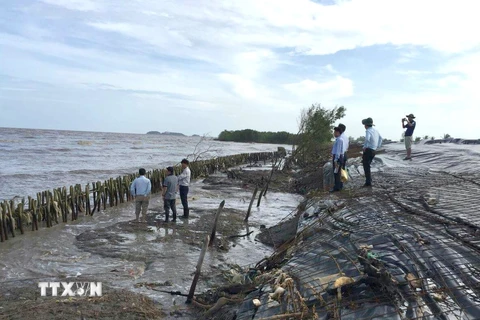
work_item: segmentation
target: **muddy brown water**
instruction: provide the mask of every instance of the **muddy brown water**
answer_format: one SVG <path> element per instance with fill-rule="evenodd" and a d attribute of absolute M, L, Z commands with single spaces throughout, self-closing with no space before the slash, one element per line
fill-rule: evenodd
<path fill-rule="evenodd" d="M 157 289 L 187 293 L 190 287 L 203 240 L 210 231 L 214 215 L 221 201 L 226 201 L 217 230 L 218 238 L 214 247 L 207 250 L 196 292 L 201 292 L 224 281 L 221 275 L 235 267 L 252 265 L 272 253 L 274 249 L 254 240 L 262 225 L 273 226 L 296 208 L 303 197 L 286 193 L 269 191 L 258 209 L 254 204 L 248 224 L 243 222 L 252 193 L 253 186 L 238 182 L 227 181 L 226 175 L 219 174 L 204 182 L 200 180 L 193 183 L 190 194 L 191 216 L 190 220 L 179 220 L 175 223 L 155 223 L 154 217 L 163 218 L 163 203 L 158 195 L 152 197 L 149 208 L 149 222 L 145 224 L 136 224 L 131 221 L 134 216 L 134 204 L 130 203 L 106 210 L 91 217 L 82 217 L 76 222 L 58 225 L 51 228 L 44 228 L 12 238 L 0 245 L 0 280 L 2 287 L 0 294 L 0 314 L 2 314 L 2 305 L 11 297 L 9 288 L 25 288 L 26 292 L 41 281 L 80 281 L 84 279 L 101 282 L 109 288 L 124 289 L 150 297 L 168 314 L 175 311 L 171 317 L 196 318 L 186 312 L 185 298 L 151 290 L 141 284 L 148 283 L 157 283 Z M 229 236 L 245 234 L 254 231 L 249 236 L 229 239 Z M 53 297 L 43 297 L 39 299 L 53 299 Z"/>

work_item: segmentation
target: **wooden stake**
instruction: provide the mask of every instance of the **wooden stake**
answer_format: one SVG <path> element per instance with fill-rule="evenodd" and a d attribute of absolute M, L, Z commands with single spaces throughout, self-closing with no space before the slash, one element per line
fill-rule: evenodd
<path fill-rule="evenodd" d="M 258 191 L 258 186 L 255 186 L 255 188 L 251 199 L 247 213 L 245 218 L 244 221 L 248 221 L 250 214 L 253 203 L 256 197 L 256 195 Z"/>
<path fill-rule="evenodd" d="M 2 215 L 0 218 L 2 219 L 3 225 L 3 229 L 5 240 L 8 240 L 8 233 L 7 216 L 7 205 L 6 201 L 2 203 Z"/>
<path fill-rule="evenodd" d="M 261 202 L 262 196 L 266 190 L 266 187 L 264 187 L 260 192 L 257 203 L 257 207 L 259 207 Z"/>
<path fill-rule="evenodd" d="M 209 246 L 212 246 L 215 238 L 216 233 L 216 229 L 219 217 L 222 210 L 224 206 L 225 202 L 225 200 L 223 200 L 220 204 L 215 215 L 214 223 L 210 237 Z"/>
<path fill-rule="evenodd" d="M 4 212 L 3 205 L 1 206 L 0 217 L 0 241 L 3 242 L 6 240 L 5 237 L 4 233 L 3 220 L 3 216 Z"/>
<path fill-rule="evenodd" d="M 21 234 L 24 234 L 23 223 L 23 215 L 24 203 L 22 202 L 23 203 L 19 203 L 17 207 L 18 213 L 18 221 Z"/>
<path fill-rule="evenodd" d="M 192 299 L 193 299 L 196 286 L 200 275 L 201 269 L 208 245 L 210 236 L 209 238 L 208 234 L 207 236 L 203 247 L 197 264 L 195 273 L 189 293 L 187 298 L 186 303 L 191 303 Z"/>
<path fill-rule="evenodd" d="M 265 196 L 268 190 L 268 188 L 272 178 L 277 165 L 277 159 L 275 159 L 275 161 L 272 165 L 272 170 L 270 174 L 269 178 L 264 189 L 263 196 Z"/>
<path fill-rule="evenodd" d="M 86 184 L 85 189 L 85 199 L 86 203 L 85 214 L 90 216 L 92 215 L 90 207 L 90 199 L 89 184 Z"/>
<path fill-rule="evenodd" d="M 14 236 L 15 238 L 15 224 L 13 215 L 14 211 L 13 200 L 11 200 L 9 206 L 7 202 L 8 215 L 8 219 L 10 230 L 13 238 Z"/>

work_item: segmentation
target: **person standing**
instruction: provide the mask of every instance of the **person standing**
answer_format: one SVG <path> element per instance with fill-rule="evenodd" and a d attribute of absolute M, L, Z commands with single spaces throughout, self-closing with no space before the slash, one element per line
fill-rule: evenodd
<path fill-rule="evenodd" d="M 366 130 L 365 140 L 363 148 L 363 154 L 362 161 L 365 174 L 366 181 L 363 187 L 371 187 L 372 183 L 371 174 L 371 163 L 375 156 L 376 150 L 381 147 L 383 139 L 380 134 L 373 126 L 373 118 L 362 119 L 362 123 Z"/>
<path fill-rule="evenodd" d="M 181 201 L 182 203 L 184 215 L 180 218 L 189 218 L 188 195 L 191 176 L 191 172 L 189 168 L 189 161 L 186 159 L 181 160 L 182 172 L 178 177 L 179 188 Z"/>
<path fill-rule="evenodd" d="M 408 114 L 405 119 L 404 117 L 402 120 L 402 126 L 404 129 L 406 128 L 404 136 L 405 147 L 407 152 L 407 154 L 404 160 L 411 160 L 411 149 L 413 142 L 413 133 L 415 129 L 416 125 L 416 121 L 414 121 L 415 117 L 413 114 Z"/>
<path fill-rule="evenodd" d="M 344 155 L 343 160 L 342 167 L 345 171 L 346 167 L 347 157 L 347 153 L 349 148 L 349 140 L 347 136 L 345 135 L 346 127 L 344 124 L 340 123 L 338 126 L 338 127 L 341 131 L 340 139 L 341 137 L 343 141 Z"/>
<path fill-rule="evenodd" d="M 172 222 L 176 222 L 177 213 L 176 208 L 176 192 L 178 185 L 178 178 L 174 174 L 174 167 L 167 167 L 167 177 L 164 179 L 162 195 L 164 202 L 165 218 L 165 222 L 169 222 L 169 214 L 170 208 L 172 211 Z"/>
<path fill-rule="evenodd" d="M 338 127 L 334 127 L 334 133 L 335 141 L 333 145 L 331 155 L 332 153 L 332 164 L 334 176 L 335 185 L 329 192 L 334 192 L 342 190 L 343 184 L 340 178 L 341 174 L 340 171 L 343 165 L 344 149 L 344 144 L 343 139 L 339 136 L 341 136 L 341 129 Z"/>
<path fill-rule="evenodd" d="M 148 207 L 151 190 L 151 181 L 145 177 L 146 171 L 144 168 L 139 168 L 139 176 L 132 183 L 130 187 L 130 194 L 134 197 L 135 201 L 135 206 L 136 222 L 140 222 L 139 221 L 140 212 L 142 212 L 142 222 L 146 222 L 146 215 Z"/>

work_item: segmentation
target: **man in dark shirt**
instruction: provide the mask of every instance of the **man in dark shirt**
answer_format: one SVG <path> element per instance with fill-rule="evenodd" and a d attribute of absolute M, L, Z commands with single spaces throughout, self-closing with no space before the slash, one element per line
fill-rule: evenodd
<path fill-rule="evenodd" d="M 415 129 L 416 124 L 415 120 L 414 122 L 415 116 L 412 114 L 410 114 L 406 116 L 408 118 L 403 118 L 402 121 L 402 126 L 404 129 L 406 128 L 404 139 L 407 152 L 407 156 L 403 159 L 406 160 L 411 160 L 411 149 L 413 141 L 413 133 Z"/>

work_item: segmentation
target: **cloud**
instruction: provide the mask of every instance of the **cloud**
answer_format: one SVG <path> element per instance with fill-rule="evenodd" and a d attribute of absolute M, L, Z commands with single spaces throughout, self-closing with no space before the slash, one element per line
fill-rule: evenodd
<path fill-rule="evenodd" d="M 316 102 L 329 106 L 345 104 L 353 124 L 366 112 L 389 117 L 389 108 L 441 108 L 478 101 L 477 87 L 480 80 L 480 55 L 474 51 L 480 46 L 480 38 L 471 36 L 470 30 L 480 29 L 480 21 L 476 16 L 476 2 L 468 0 L 451 1 L 368 0 L 334 1 L 334 6 L 308 0 L 176 1 L 141 0 L 135 1 L 97 0 L 25 0 L 0 5 L 0 30 L 0 45 L 3 49 L 0 64 L 0 85 L 4 88 L 26 88 L 34 90 L 30 98 L 47 99 L 45 85 L 50 96 L 58 96 L 58 102 L 74 100 L 91 108 L 113 109 L 118 105 L 135 107 L 145 104 L 153 112 L 167 106 L 192 110 L 192 117 L 199 117 L 202 109 L 212 113 L 208 124 L 216 130 L 226 124 L 222 118 L 242 119 L 243 124 L 229 124 L 262 129 L 264 122 L 237 114 L 252 112 L 269 115 L 274 111 L 283 122 L 276 124 L 279 130 L 295 131 L 295 124 L 286 122 L 296 118 L 301 108 Z M 19 90 L 2 90 L 8 93 L 8 100 L 21 102 L 24 97 Z M 13 77 L 33 82 L 24 87 L 12 82 Z"/>
<path fill-rule="evenodd" d="M 99 11 L 102 7 L 103 6 L 99 5 L 99 1 L 87 0 L 39 0 L 44 3 L 48 4 L 61 7 L 72 10 L 85 11 Z"/>
<path fill-rule="evenodd" d="M 341 98 L 348 97 L 353 95 L 353 84 L 352 80 L 345 78 L 341 76 L 336 76 L 334 79 L 322 82 L 319 82 L 308 79 L 295 83 L 285 84 L 284 88 L 299 96 L 311 96 L 313 95 L 329 101 Z"/>

